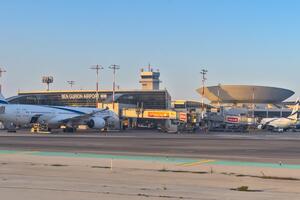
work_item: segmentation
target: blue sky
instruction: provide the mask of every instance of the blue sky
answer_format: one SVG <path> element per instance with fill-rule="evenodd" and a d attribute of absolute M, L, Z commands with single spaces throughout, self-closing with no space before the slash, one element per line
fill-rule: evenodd
<path fill-rule="evenodd" d="M 7 72 L 2 78 L 4 96 L 16 95 L 18 89 L 22 90 L 45 89 L 41 82 L 41 75 L 53 75 L 55 80 L 52 89 L 68 89 L 67 80 L 76 80 L 75 89 L 93 89 L 95 85 L 95 73 L 88 68 L 93 64 L 100 64 L 106 68 L 101 73 L 101 88 L 108 89 L 112 86 L 112 72 L 107 68 L 111 64 L 118 64 L 121 68 L 117 73 L 117 82 L 121 89 L 135 89 L 139 87 L 139 70 L 150 62 L 155 67 L 161 70 L 162 88 L 167 88 L 174 99 L 192 99 L 196 100 L 201 97 L 194 91 L 200 84 L 200 69 L 205 68 L 209 70 L 207 84 L 212 85 L 219 84 L 252 84 L 282 87 L 294 90 L 296 94 L 292 99 L 300 95 L 299 79 L 300 69 L 300 1 L 252 0 L 180 0 L 80 0 L 46 0 L 42 1 L 34 0 L 0 0 L 0 65 L 5 67 Z"/>

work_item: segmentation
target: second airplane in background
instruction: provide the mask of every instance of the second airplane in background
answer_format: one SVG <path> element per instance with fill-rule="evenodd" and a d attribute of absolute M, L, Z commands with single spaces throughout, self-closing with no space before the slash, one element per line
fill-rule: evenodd
<path fill-rule="evenodd" d="M 272 118 L 263 118 L 260 123 L 258 127 L 260 129 L 270 129 L 274 131 L 284 131 L 291 128 L 296 126 L 298 121 L 299 111 L 298 113 L 299 105 L 299 98 L 296 102 L 296 103 L 293 108 L 292 112 L 288 117 Z"/>

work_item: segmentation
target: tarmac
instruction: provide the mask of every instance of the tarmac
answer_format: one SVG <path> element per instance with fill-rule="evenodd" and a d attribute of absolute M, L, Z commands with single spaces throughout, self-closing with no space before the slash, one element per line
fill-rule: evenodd
<path fill-rule="evenodd" d="M 163 156 L 172 157 L 178 157 L 202 159 L 213 159 L 237 161 L 266 162 L 273 163 L 300 164 L 300 133 L 249 133 L 245 134 L 239 133 L 221 133 L 199 134 L 166 134 L 155 131 L 141 131 L 113 132 L 104 133 L 88 132 L 81 132 L 74 134 L 65 134 L 61 133 L 49 134 L 32 134 L 27 131 L 21 131 L 17 133 L 12 133 L 0 132 L 0 149 L 5 150 L 17 150 L 59 152 L 94 153 L 101 154 L 134 155 Z"/>
<path fill-rule="evenodd" d="M 24 130 L 17 133 L 0 132 L 0 194 L 2 199 L 29 199 L 34 200 L 67 199 L 131 199 L 201 199 L 205 200 L 220 199 L 236 200 L 241 199 L 267 199 L 278 200 L 285 199 L 296 200 L 300 199 L 300 163 L 299 159 L 300 145 L 300 133 L 249 133 L 245 134 L 235 133 L 185 134 L 176 135 L 159 133 L 152 131 L 136 131 L 100 133 L 92 132 L 81 132 L 74 134 L 57 133 L 53 134 L 31 134 Z M 237 191 L 240 186 L 247 186 L 247 191 Z"/>
<path fill-rule="evenodd" d="M 0 194 L 3 199 L 16 200 L 20 199 L 41 200 L 62 199 L 66 200 L 83 199 L 105 199 L 112 200 L 123 199 L 138 200 L 149 199 L 153 200 L 176 199 L 201 199 L 205 200 L 222 199 L 238 200 L 242 199 L 249 200 L 255 199 L 260 200 L 270 199 L 275 200 L 289 199 L 296 200 L 300 199 L 300 169 L 278 168 L 267 166 L 244 166 L 216 165 L 208 160 L 197 160 L 185 163 L 185 159 L 166 160 L 158 159 L 142 159 L 138 157 L 115 156 L 110 158 L 110 155 L 73 155 L 61 153 L 20 151 L 0 151 Z M 249 187 L 247 191 L 236 191 L 236 189 L 243 186 Z"/>

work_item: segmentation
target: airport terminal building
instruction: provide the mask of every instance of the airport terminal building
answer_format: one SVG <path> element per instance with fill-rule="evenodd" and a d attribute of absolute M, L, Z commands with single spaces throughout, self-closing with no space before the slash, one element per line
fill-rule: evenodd
<path fill-rule="evenodd" d="M 155 71 L 149 66 L 149 70 L 141 70 L 140 78 L 141 89 L 131 90 L 124 90 L 116 89 L 115 91 L 111 90 L 55 90 L 32 91 L 20 91 L 17 96 L 14 96 L 7 99 L 9 103 L 18 104 L 46 105 L 65 106 L 88 107 L 109 108 L 118 114 L 120 118 L 132 127 L 138 127 L 139 124 L 152 124 L 156 125 L 163 122 L 167 119 L 176 118 L 176 113 L 172 112 L 171 107 L 171 97 L 169 93 L 166 89 L 161 90 L 159 86 L 160 80 L 159 81 L 160 71 Z"/>
<path fill-rule="evenodd" d="M 108 107 L 121 115 L 126 117 L 130 110 L 132 118 L 145 118 L 144 112 L 146 113 L 154 110 L 159 118 L 163 118 L 159 115 L 168 115 L 172 112 L 178 112 L 201 113 L 205 108 L 209 113 L 210 109 L 214 112 L 223 110 L 232 115 L 245 115 L 253 118 L 276 117 L 287 116 L 291 113 L 290 105 L 283 101 L 294 95 L 293 91 L 281 88 L 251 85 L 223 85 L 211 86 L 197 89 L 198 93 L 205 98 L 210 101 L 210 105 L 203 105 L 197 101 L 182 100 L 172 101 L 169 93 L 166 89 L 160 90 L 160 71 L 155 71 L 149 66 L 148 70 L 141 70 L 140 75 L 140 79 L 141 89 L 133 90 L 115 90 L 113 102 L 113 90 L 62 90 L 50 91 L 46 90 L 40 91 L 20 91 L 17 96 L 8 98 L 9 102 L 15 104 L 49 105 L 62 106 L 95 107 L 103 108 Z M 98 103 L 96 106 L 96 99 L 98 99 Z"/>
<path fill-rule="evenodd" d="M 261 86 L 251 85 L 220 85 L 207 87 L 201 88 L 197 89 L 197 92 L 202 95 L 203 94 L 204 98 L 208 99 L 212 105 L 218 108 L 230 109 L 237 114 L 241 114 L 242 113 L 247 115 L 261 118 L 266 117 L 285 117 L 289 115 L 291 111 L 289 105 L 283 102 L 294 94 L 294 92 L 290 90 L 282 88 Z"/>
<path fill-rule="evenodd" d="M 12 97 L 8 98 L 8 102 L 16 104 L 24 104 L 45 105 L 68 106 L 91 107 L 96 107 L 96 90 L 66 90 L 64 91 L 41 91 L 19 92 L 17 96 Z M 146 109 L 168 109 L 171 105 L 171 97 L 167 90 L 115 90 L 115 103 L 125 104 L 134 106 L 141 105 Z M 112 96 L 113 92 L 110 90 L 102 90 L 98 92 L 99 98 L 99 103 L 110 103 L 112 100 Z"/>
<path fill-rule="evenodd" d="M 141 89 L 135 90 L 122 90 L 118 89 L 114 91 L 114 99 L 113 96 L 113 90 L 64 90 L 50 91 L 46 90 L 40 91 L 24 91 L 18 92 L 18 95 L 13 97 L 8 98 L 8 102 L 16 104 L 23 104 L 46 105 L 67 106 L 90 107 L 104 107 L 101 105 L 106 104 L 113 103 L 125 105 L 131 107 L 141 107 L 144 109 L 169 109 L 171 106 L 171 97 L 169 93 L 166 89 L 160 91 L 160 71 L 154 71 L 149 65 L 148 70 L 141 69 L 140 75 L 140 79 Z M 96 98 L 98 94 L 98 105 L 96 105 Z"/>

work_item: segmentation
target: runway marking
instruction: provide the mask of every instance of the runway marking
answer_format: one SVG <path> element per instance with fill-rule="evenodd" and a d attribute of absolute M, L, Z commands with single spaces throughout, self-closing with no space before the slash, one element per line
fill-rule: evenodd
<path fill-rule="evenodd" d="M 19 152 L 16 153 L 20 154 L 29 155 L 34 155 L 32 154 L 39 152 L 37 151 L 23 151 Z"/>
<path fill-rule="evenodd" d="M 294 169 L 300 169 L 300 165 L 293 164 L 275 163 L 270 163 L 252 162 L 234 161 L 225 161 L 219 160 L 221 161 L 216 161 L 212 164 L 216 165 L 233 166 L 238 166 L 255 167 L 260 167 L 273 168 L 277 168 Z"/>
<path fill-rule="evenodd" d="M 215 160 L 199 160 L 201 161 L 187 163 L 183 163 L 178 165 L 179 166 L 189 167 L 203 164 L 208 163 L 215 162 Z"/>
<path fill-rule="evenodd" d="M 0 150 L 0 154 L 15 154 L 19 153 L 19 151 L 9 150 Z"/>
<path fill-rule="evenodd" d="M 197 161 L 195 159 L 183 158 L 170 157 L 156 156 L 141 156 L 121 155 L 117 155 L 103 154 L 83 153 L 79 153 L 59 152 L 34 152 L 29 155 L 46 156 L 54 156 L 65 157 L 90 158 L 107 159 L 126 160 L 134 160 L 147 161 L 151 161 L 171 163 L 178 163 L 193 162 Z"/>
<path fill-rule="evenodd" d="M 134 156 L 102 154 L 84 153 L 80 153 L 58 152 L 50 152 L 30 151 L 26 151 L 4 150 L 0 150 L 0 155 L 8 154 L 6 155 L 15 154 L 20 155 L 43 156 L 58 157 L 89 158 L 108 159 L 125 160 L 148 161 L 154 162 L 171 163 L 177 164 L 177 166 L 182 166 L 186 167 L 199 165 L 202 164 L 207 164 L 229 166 L 237 166 L 258 167 L 271 168 L 294 169 L 300 169 L 300 165 L 295 164 L 273 163 L 252 162 L 234 161 L 215 160 L 201 159 L 203 160 L 195 159 L 184 158 L 174 157 L 152 156 Z"/>

